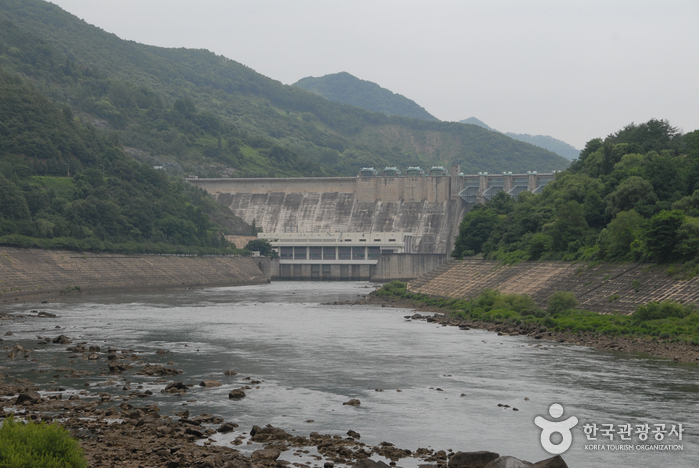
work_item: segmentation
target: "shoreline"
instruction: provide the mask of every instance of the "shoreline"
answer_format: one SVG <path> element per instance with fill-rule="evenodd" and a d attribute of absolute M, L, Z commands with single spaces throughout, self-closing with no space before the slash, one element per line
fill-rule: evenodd
<path fill-rule="evenodd" d="M 347 304 L 365 304 L 380 305 L 384 307 L 405 308 L 412 309 L 418 312 L 431 312 L 434 316 L 423 316 L 419 314 L 410 317 L 414 319 L 430 321 L 446 326 L 456 326 L 463 330 L 476 329 L 494 332 L 504 336 L 528 336 L 538 340 L 579 345 L 594 348 L 599 350 L 643 354 L 659 358 L 666 358 L 678 363 L 692 364 L 699 365 L 699 347 L 688 344 L 656 342 L 636 337 L 614 337 L 585 333 L 576 334 L 570 333 L 552 332 L 540 327 L 526 327 L 488 322 L 472 321 L 449 317 L 443 309 L 421 305 L 408 300 L 397 298 L 383 298 L 371 293 L 362 299 L 347 302 Z"/>
<path fill-rule="evenodd" d="M 14 295 L 0 295 L 0 299 L 3 305 L 18 304 L 26 304 L 40 302 L 42 304 L 49 301 L 54 302 L 61 302 L 65 299 L 70 298 L 83 297 L 94 295 L 120 293 L 159 292 L 174 290 L 198 290 L 210 288 L 236 287 L 269 284 L 270 280 L 252 280 L 236 283 L 229 282 L 205 284 L 197 283 L 177 285 L 167 285 L 157 286 L 149 285 L 138 287 L 139 286 L 91 288 L 78 293 L 74 292 L 65 294 L 55 290 L 50 291 L 28 292 L 26 294 Z"/>

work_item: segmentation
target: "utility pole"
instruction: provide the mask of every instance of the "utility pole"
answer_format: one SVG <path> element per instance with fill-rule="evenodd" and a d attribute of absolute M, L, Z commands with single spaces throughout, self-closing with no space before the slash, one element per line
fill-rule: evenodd
<path fill-rule="evenodd" d="M 67 176 L 70 177 L 70 168 L 69 163 L 64 163 L 67 167 Z"/>

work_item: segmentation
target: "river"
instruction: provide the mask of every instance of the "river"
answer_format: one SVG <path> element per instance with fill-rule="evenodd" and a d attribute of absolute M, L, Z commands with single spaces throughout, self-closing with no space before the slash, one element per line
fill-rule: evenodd
<path fill-rule="evenodd" d="M 268 285 L 145 293 L 125 293 L 72 297 L 56 303 L 3 305 L 1 310 L 22 315 L 35 308 L 59 315 L 56 319 L 23 318 L 3 323 L 3 330 L 15 333 L 3 342 L 10 347 L 16 342 L 38 349 L 32 355 L 42 362 L 88 370 L 98 365 L 89 361 L 68 363 L 68 353 L 54 344 L 37 346 L 35 336 L 65 334 L 75 341 L 134 350 L 150 363 L 172 362 L 189 384 L 212 378 L 225 383 L 219 388 L 192 388 L 185 397 L 159 393 L 164 384 L 131 374 L 112 380 L 96 373 L 88 377 L 92 389 L 119 394 L 125 378 L 155 392 L 147 401 L 157 403 L 165 414 L 184 410 L 213 413 L 241 425 L 238 431 L 248 431 L 252 425 L 270 424 L 304 436 L 313 431 L 343 435 L 351 429 L 360 433 L 362 441 L 374 445 L 384 441 L 412 450 L 422 447 L 458 451 L 488 450 L 534 462 L 551 456 L 540 445 L 541 429 L 533 423 L 538 415 L 554 421 L 548 413 L 550 405 L 560 403 L 566 412 L 559 420 L 576 416 L 572 445 L 562 456 L 571 467 L 644 466 L 699 467 L 697 419 L 699 412 L 699 367 L 646 356 L 620 353 L 474 330 L 466 331 L 403 318 L 413 311 L 365 305 L 324 305 L 368 294 L 374 286 L 359 282 L 276 282 Z M 47 389 L 57 385 L 78 391 L 83 381 L 25 369 L 26 362 L 5 360 L 4 372 L 25 377 Z M 245 376 L 259 381 L 241 401 L 228 400 L 227 392 L 246 383 Z M 627 423 L 633 425 L 628 441 L 621 440 L 620 428 Z M 649 424 L 649 439 L 642 442 L 637 426 Z M 596 440 L 589 440 L 582 427 L 598 427 Z M 656 424 L 666 424 L 662 442 L 655 439 Z M 220 443 L 228 443 L 237 433 L 215 436 Z M 352 397 L 361 400 L 359 408 L 341 404 Z M 417 460 L 399 460 L 401 467 L 417 466 Z M 675 450 L 648 451 L 650 444 Z M 602 433 L 613 424 L 611 438 Z M 158 349 L 170 350 L 169 355 L 155 354 Z M 236 376 L 223 375 L 228 369 L 238 372 Z M 683 434 L 669 434 L 681 425 Z"/>

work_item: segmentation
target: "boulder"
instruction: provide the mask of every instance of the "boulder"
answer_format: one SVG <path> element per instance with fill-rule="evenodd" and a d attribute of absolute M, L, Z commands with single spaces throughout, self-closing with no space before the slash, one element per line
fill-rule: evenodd
<path fill-rule="evenodd" d="M 351 399 L 348 401 L 343 403 L 343 405 L 358 406 L 361 404 L 360 400 L 358 399 Z"/>
<path fill-rule="evenodd" d="M 217 432 L 222 433 L 228 433 L 233 432 L 238 425 L 234 423 L 228 422 L 226 422 L 217 429 Z"/>
<path fill-rule="evenodd" d="M 29 392 L 20 393 L 17 399 L 16 403 L 17 405 L 22 404 L 26 402 L 33 403 L 31 404 L 37 403 L 41 400 L 41 396 L 37 392 L 33 391 L 27 391 Z"/>
<path fill-rule="evenodd" d="M 367 458 L 363 459 L 357 461 L 351 468 L 390 468 L 389 465 L 382 461 L 375 461 Z"/>
<path fill-rule="evenodd" d="M 191 427 L 186 427 L 185 431 L 185 435 L 186 434 L 192 435 L 198 439 L 202 438 L 204 437 L 204 433 L 198 430 Z"/>
<path fill-rule="evenodd" d="M 187 390 L 187 386 L 181 381 L 176 381 L 169 384 L 164 388 L 164 392 L 169 393 L 178 393 L 181 391 L 185 391 Z"/>
<path fill-rule="evenodd" d="M 237 372 L 235 372 L 231 370 L 226 370 L 224 373 L 224 375 L 228 376 L 232 376 L 237 375 Z"/>
<path fill-rule="evenodd" d="M 449 461 L 448 466 L 450 468 L 483 468 L 490 462 L 498 458 L 499 454 L 487 451 L 478 451 L 474 452 L 456 452 Z"/>
<path fill-rule="evenodd" d="M 217 387 L 222 385 L 221 382 L 214 380 L 205 380 L 198 384 L 202 387 Z"/>
<path fill-rule="evenodd" d="M 532 465 L 532 468 L 568 468 L 568 466 L 560 455 L 556 455 L 556 456 L 537 462 Z"/>
<path fill-rule="evenodd" d="M 229 392 L 229 399 L 240 399 L 245 397 L 246 396 L 245 392 L 241 389 L 235 389 Z"/>
<path fill-rule="evenodd" d="M 358 432 L 351 430 L 350 429 L 347 433 L 348 436 L 354 439 L 360 439 L 361 437 L 361 436 Z"/>
<path fill-rule="evenodd" d="M 525 461 L 519 459 L 511 456 L 502 456 L 488 463 L 484 468 L 530 468 L 534 465 L 532 463 Z"/>
<path fill-rule="evenodd" d="M 264 449 L 256 450 L 251 454 L 251 458 L 254 459 L 277 460 L 281 454 L 280 450 L 272 448 L 266 448 Z"/>
<path fill-rule="evenodd" d="M 72 342 L 70 338 L 64 335 L 59 335 L 59 336 L 53 339 L 52 342 L 56 344 L 69 344 Z"/>
<path fill-rule="evenodd" d="M 125 371 L 128 369 L 128 365 L 113 362 L 109 362 L 108 365 L 109 371 L 112 373 L 117 373 Z"/>

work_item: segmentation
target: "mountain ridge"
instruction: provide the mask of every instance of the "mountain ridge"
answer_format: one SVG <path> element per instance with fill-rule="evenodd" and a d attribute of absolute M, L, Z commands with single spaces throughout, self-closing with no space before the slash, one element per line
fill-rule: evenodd
<path fill-rule="evenodd" d="M 235 61 L 204 50 L 160 48 L 123 40 L 83 21 L 52 4 L 37 0 L 0 0 L 0 67 L 32 81 L 41 92 L 70 107 L 77 116 L 96 123 L 124 145 L 139 150 L 169 167 L 181 166 L 185 173 L 207 177 L 316 176 L 355 175 L 362 166 L 402 166 L 459 163 L 466 171 L 531 170 L 551 170 L 567 168 L 568 162 L 552 153 L 530 145 L 511 142 L 490 133 L 440 122 L 385 115 L 330 101 L 298 87 L 284 85 Z"/>
<path fill-rule="evenodd" d="M 373 82 L 360 79 L 346 72 L 325 75 L 321 77 L 304 77 L 292 85 L 315 93 L 322 96 L 331 101 L 352 105 L 374 112 L 380 112 L 389 116 L 394 115 L 432 121 L 438 120 L 417 103 L 402 95 L 393 92 Z"/>

